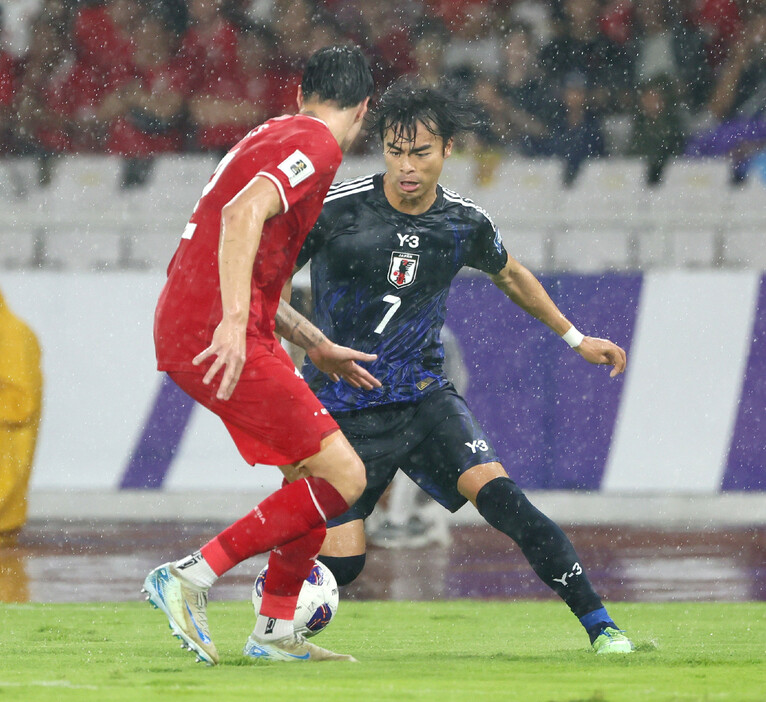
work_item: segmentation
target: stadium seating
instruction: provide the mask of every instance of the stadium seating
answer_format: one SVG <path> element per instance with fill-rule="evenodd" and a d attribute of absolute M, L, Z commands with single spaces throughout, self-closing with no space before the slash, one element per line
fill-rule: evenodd
<path fill-rule="evenodd" d="M 634 159 L 599 159 L 587 162 L 571 188 L 562 187 L 559 161 L 515 159 L 500 161 L 478 185 L 478 164 L 471 154 L 456 154 L 446 163 L 442 183 L 487 210 L 497 225 L 511 254 L 536 271 L 574 270 L 582 273 L 609 270 L 643 270 L 660 267 L 724 267 L 766 269 L 766 183 L 756 174 L 740 186 L 730 184 L 730 165 L 724 160 L 676 160 L 668 165 L 663 183 L 652 188 L 645 185 L 645 165 Z M 144 184 L 125 189 L 121 187 L 124 164 L 119 158 L 106 156 L 71 156 L 56 161 L 49 186 L 39 186 L 37 166 L 31 159 L 0 159 L 0 268 L 9 269 L 42 267 L 81 270 L 165 269 L 184 225 L 217 163 L 212 155 L 156 157 Z M 338 177 L 355 177 L 383 170 L 379 157 L 347 158 Z"/>

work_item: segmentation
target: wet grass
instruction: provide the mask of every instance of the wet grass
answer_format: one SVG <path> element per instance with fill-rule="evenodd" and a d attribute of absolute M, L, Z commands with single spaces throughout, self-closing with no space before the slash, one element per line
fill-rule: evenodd
<path fill-rule="evenodd" d="M 252 625 L 253 613 L 248 603 L 214 601 L 210 606 L 211 629 L 221 654 L 222 664 L 212 669 L 199 664 L 173 640 L 161 614 L 142 603 L 0 605 L 0 700 L 46 701 L 219 702 L 265 700 L 369 701 L 388 700 L 514 700 L 536 702 L 677 702 L 705 701 L 760 702 L 766 699 L 763 673 L 766 663 L 766 604 L 691 603 L 611 605 L 610 610 L 636 643 L 636 652 L 628 656 L 597 657 L 591 652 L 581 627 L 558 602 L 491 602 L 462 600 L 430 603 L 374 602 L 343 602 L 336 620 L 315 642 L 359 657 L 361 664 L 258 664 L 241 656 L 241 648 Z"/>

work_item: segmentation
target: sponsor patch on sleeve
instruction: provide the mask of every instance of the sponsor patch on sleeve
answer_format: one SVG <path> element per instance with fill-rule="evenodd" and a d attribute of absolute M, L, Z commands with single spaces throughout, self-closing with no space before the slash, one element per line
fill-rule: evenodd
<path fill-rule="evenodd" d="M 503 244 L 501 235 L 497 227 L 493 225 L 495 237 L 494 235 L 494 245 L 498 253 L 501 254 L 503 251 Z"/>
<path fill-rule="evenodd" d="M 278 168 L 287 176 L 290 187 L 294 187 L 316 172 L 315 169 L 309 158 L 299 150 L 295 150 L 291 155 L 278 165 Z"/>

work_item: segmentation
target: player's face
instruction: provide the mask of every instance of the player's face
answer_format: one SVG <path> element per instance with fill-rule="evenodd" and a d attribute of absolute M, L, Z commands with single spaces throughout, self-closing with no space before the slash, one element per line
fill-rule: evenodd
<path fill-rule="evenodd" d="M 419 214 L 426 211 L 433 203 L 436 197 L 436 187 L 446 158 L 450 155 L 452 147 L 452 139 L 445 144 L 442 138 L 432 133 L 419 121 L 412 140 L 407 140 L 394 128 L 387 130 L 384 140 L 384 156 L 386 164 L 386 173 L 384 179 L 384 188 L 386 196 L 393 207 L 410 214 Z"/>

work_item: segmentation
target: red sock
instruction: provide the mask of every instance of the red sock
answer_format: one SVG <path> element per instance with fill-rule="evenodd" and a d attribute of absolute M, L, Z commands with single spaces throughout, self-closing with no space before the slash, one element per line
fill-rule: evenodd
<path fill-rule="evenodd" d="M 299 538 L 347 510 L 349 506 L 337 490 L 326 480 L 310 476 L 282 487 L 263 501 L 250 513 L 230 526 L 201 548 L 202 555 L 215 573 L 219 576 L 244 560 Z"/>
<path fill-rule="evenodd" d="M 269 558 L 268 567 L 260 613 L 265 616 L 289 620 L 293 619 L 299 594 L 304 581 L 311 571 L 326 535 L 326 528 L 323 524 L 301 537 L 272 550 Z"/>

